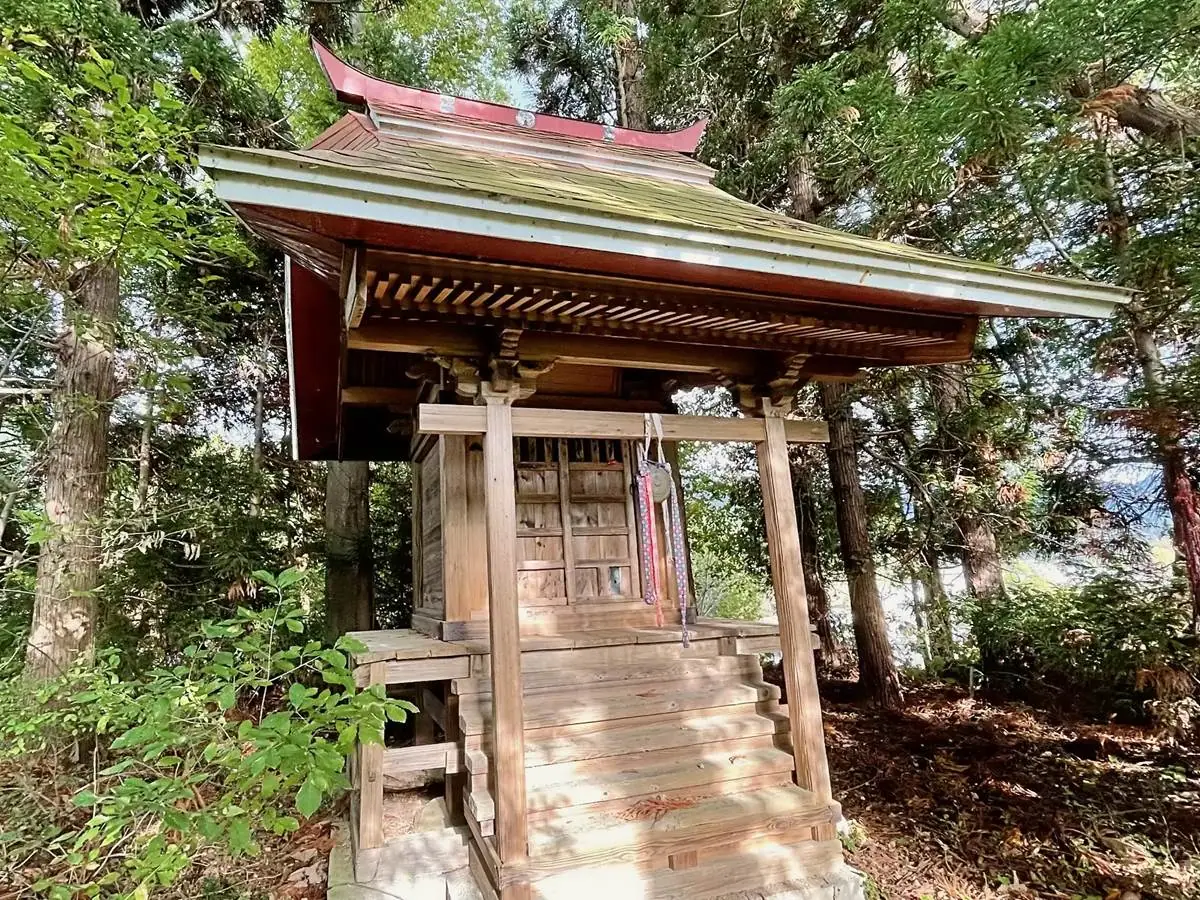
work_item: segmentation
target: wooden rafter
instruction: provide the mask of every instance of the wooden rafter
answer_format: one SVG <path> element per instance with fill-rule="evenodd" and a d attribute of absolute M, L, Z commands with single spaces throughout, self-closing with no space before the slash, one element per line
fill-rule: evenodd
<path fill-rule="evenodd" d="M 882 309 L 823 301 L 745 293 L 549 269 L 375 250 L 365 254 L 356 277 L 365 281 L 369 307 L 362 321 L 372 328 L 396 320 L 493 322 L 500 327 L 535 327 L 543 331 L 604 334 L 793 352 L 818 353 L 891 362 L 943 362 L 967 358 L 973 340 L 975 320 L 969 316 Z M 415 287 L 391 294 L 396 280 Z"/>

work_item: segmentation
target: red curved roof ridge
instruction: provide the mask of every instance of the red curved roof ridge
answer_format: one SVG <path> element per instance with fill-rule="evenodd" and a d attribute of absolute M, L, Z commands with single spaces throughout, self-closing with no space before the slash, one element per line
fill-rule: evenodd
<path fill-rule="evenodd" d="M 623 128 L 545 114 L 537 114 L 500 104 L 451 96 L 413 88 L 373 77 L 340 59 L 328 48 L 314 38 L 311 42 L 314 52 L 339 100 L 347 103 L 364 104 L 375 101 L 505 125 L 525 127 L 541 132 L 625 146 L 688 154 L 694 153 L 708 121 L 702 120 L 683 130 L 672 132 L 650 132 Z"/>

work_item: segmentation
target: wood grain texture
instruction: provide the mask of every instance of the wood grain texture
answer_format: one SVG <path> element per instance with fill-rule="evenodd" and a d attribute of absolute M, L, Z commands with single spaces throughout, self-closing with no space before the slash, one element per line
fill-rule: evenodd
<path fill-rule="evenodd" d="M 358 747 L 359 752 L 358 775 L 359 780 L 358 819 L 358 849 L 373 849 L 383 846 L 383 793 L 384 781 L 383 762 L 385 749 L 382 743 L 365 743 L 360 741 Z M 382 684 L 385 676 L 383 663 L 375 663 L 370 666 L 368 680 L 370 684 Z"/>
<path fill-rule="evenodd" d="M 486 492 L 489 600 L 490 604 L 490 645 L 494 687 L 494 761 L 497 789 L 496 845 L 501 861 L 523 861 L 528 851 L 524 754 L 524 728 L 521 686 L 521 656 L 517 576 L 515 483 L 513 449 L 512 409 L 508 397 L 491 396 L 486 402 L 484 455 Z"/>
<path fill-rule="evenodd" d="M 643 439 L 645 431 L 644 414 L 623 412 L 593 412 L 584 416 L 573 410 L 520 408 L 512 410 L 511 423 L 512 433 L 519 436 L 569 438 L 573 437 L 624 440 Z M 764 440 L 764 427 L 762 419 L 671 415 L 662 415 L 663 439 L 668 441 L 755 442 Z M 434 434 L 483 434 L 487 428 L 484 407 L 443 404 L 419 404 L 418 409 L 418 432 Z M 786 441 L 823 443 L 828 441 L 828 428 L 822 420 L 787 419 L 781 421 Z"/>
<path fill-rule="evenodd" d="M 763 420 L 766 438 L 757 448 L 765 511 L 772 582 L 778 607 L 784 674 L 789 703 L 789 716 L 798 783 L 822 802 L 828 802 L 832 796 L 822 723 L 820 703 L 800 554 L 798 527 L 794 503 L 784 420 L 769 414 Z M 773 412 L 768 401 L 763 401 L 768 413 Z"/>

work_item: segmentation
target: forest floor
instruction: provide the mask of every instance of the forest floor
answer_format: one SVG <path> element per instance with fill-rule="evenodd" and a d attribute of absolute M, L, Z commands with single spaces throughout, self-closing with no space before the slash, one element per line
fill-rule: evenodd
<path fill-rule="evenodd" d="M 991 900 L 997 898 L 1098 898 L 1102 900 L 1200 900 L 1200 746 L 1175 746 L 1140 727 L 1081 723 L 1012 702 L 991 703 L 946 686 L 911 689 L 902 712 L 880 712 L 849 699 L 851 686 L 836 682 L 823 686 L 826 732 L 835 796 L 841 800 L 848 827 L 843 837 L 851 864 L 867 876 L 868 900 Z M 187 879 L 162 895 L 174 898 L 270 898 L 274 900 L 321 900 L 325 895 L 326 859 L 333 842 L 334 811 L 306 824 L 298 833 L 266 841 L 258 857 L 233 860 L 214 852 L 203 853 Z M 48 816 L 65 822 L 88 814 L 70 804 L 75 779 L 28 768 L 0 773 L 0 806 L 32 822 Z M 0 900 L 31 898 L 30 885 L 45 874 L 31 856 L 17 865 L 10 883 L 0 874 Z M 429 800 L 429 792 L 413 791 L 414 803 Z M 0 872 L 6 847 L 0 840 Z"/>
<path fill-rule="evenodd" d="M 888 713 L 827 699 L 825 720 L 834 790 L 851 825 L 845 837 L 850 863 L 868 876 L 868 896 L 890 900 L 976 900 L 1005 897 L 1195 900 L 1200 897 L 1200 747 L 1177 747 L 1139 727 L 1077 723 L 1014 703 L 992 704 L 945 686 L 910 691 L 904 711 Z"/>

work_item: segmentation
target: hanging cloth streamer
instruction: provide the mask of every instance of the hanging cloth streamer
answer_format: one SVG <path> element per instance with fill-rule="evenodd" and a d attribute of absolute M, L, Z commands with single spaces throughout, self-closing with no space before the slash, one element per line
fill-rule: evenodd
<path fill-rule="evenodd" d="M 656 623 L 660 628 L 664 623 L 662 612 L 663 586 L 660 582 L 658 566 L 660 551 L 654 517 L 655 504 L 662 504 L 666 555 L 670 557 L 674 571 L 682 625 L 682 642 L 685 647 L 689 646 L 690 638 L 687 627 L 688 578 L 681 505 L 671 467 L 665 457 L 662 444 L 662 422 L 659 414 L 645 414 L 645 443 L 639 448 L 636 493 L 638 500 L 639 529 L 642 539 L 641 558 L 645 584 L 645 601 L 656 607 Z M 652 440 L 657 442 L 657 460 L 652 460 L 650 455 Z"/>
<path fill-rule="evenodd" d="M 644 586 L 644 602 L 655 607 L 657 624 L 662 625 L 661 588 L 659 583 L 657 561 L 658 557 L 657 536 L 654 519 L 653 482 L 650 464 L 644 447 L 638 447 L 637 472 L 633 488 L 640 536 L 640 560 Z"/>

